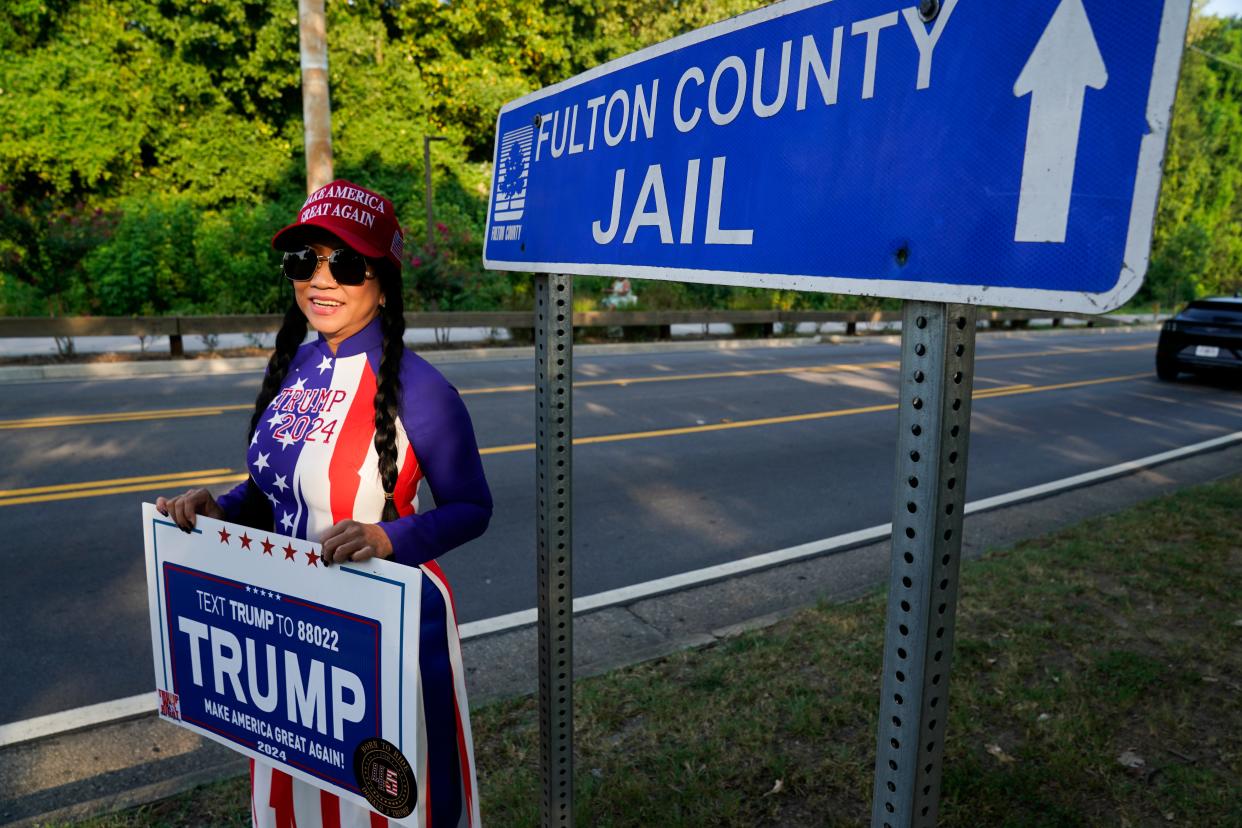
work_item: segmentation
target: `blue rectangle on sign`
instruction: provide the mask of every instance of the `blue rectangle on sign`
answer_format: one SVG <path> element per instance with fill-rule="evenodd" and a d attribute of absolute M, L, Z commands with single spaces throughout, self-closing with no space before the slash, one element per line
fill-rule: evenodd
<path fill-rule="evenodd" d="M 380 625 L 374 620 L 167 562 L 162 565 L 173 687 L 178 701 L 180 718 L 261 754 L 267 755 L 357 793 L 353 767 L 354 749 L 365 739 L 381 735 L 380 656 Z"/>
<path fill-rule="evenodd" d="M 1119 306 L 1137 290 L 1145 273 L 1166 137 L 1190 0 L 1036 0 L 1007 4 L 970 0 L 944 0 L 935 19 L 923 21 L 917 5 L 883 0 L 790 1 L 678 37 L 507 104 L 498 117 L 495 164 L 484 260 L 495 269 L 642 277 L 1091 312 Z"/>

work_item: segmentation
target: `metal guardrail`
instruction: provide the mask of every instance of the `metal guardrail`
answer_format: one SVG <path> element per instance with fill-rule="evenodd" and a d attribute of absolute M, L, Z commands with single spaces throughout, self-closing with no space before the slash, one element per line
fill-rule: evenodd
<path fill-rule="evenodd" d="M 283 317 L 279 314 L 160 317 L 0 317 L 0 338 L 112 336 L 169 336 L 172 356 L 183 356 L 183 337 L 189 335 L 215 335 L 227 333 L 271 333 L 278 330 Z M 847 335 L 855 335 L 859 324 L 901 321 L 900 311 L 680 310 L 652 311 L 594 311 L 573 313 L 574 327 L 649 327 L 668 328 L 676 324 L 721 324 L 765 326 L 769 336 L 776 324 L 823 323 L 844 323 Z M 492 312 L 412 312 L 405 315 L 408 328 L 448 328 L 473 327 L 533 330 L 533 313 L 521 311 Z M 1051 319 L 1054 326 L 1058 326 L 1066 319 L 1084 319 L 1088 325 L 1118 325 L 1123 323 L 1109 318 L 1072 313 L 1000 310 L 981 311 L 977 317 L 990 325 L 1023 325 L 1034 319 Z"/>

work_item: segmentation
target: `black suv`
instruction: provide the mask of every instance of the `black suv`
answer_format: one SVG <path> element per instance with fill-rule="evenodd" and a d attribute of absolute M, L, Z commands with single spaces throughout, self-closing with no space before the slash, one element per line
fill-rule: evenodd
<path fill-rule="evenodd" d="M 1163 380 L 1175 380 L 1181 371 L 1193 372 L 1223 370 L 1242 371 L 1242 297 L 1212 298 L 1194 301 L 1174 317 L 1163 324 L 1158 344 L 1156 358 L 1157 375 Z"/>

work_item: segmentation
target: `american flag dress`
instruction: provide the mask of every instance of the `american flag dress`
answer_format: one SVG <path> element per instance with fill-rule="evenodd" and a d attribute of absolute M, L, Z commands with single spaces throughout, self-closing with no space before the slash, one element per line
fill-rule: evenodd
<path fill-rule="evenodd" d="M 442 828 L 480 826 L 477 785 L 460 644 L 452 593 L 435 557 L 482 534 L 490 519 L 492 504 L 470 418 L 457 391 L 427 362 L 406 349 L 400 368 L 402 388 L 396 434 L 400 470 L 393 497 L 401 518 L 381 523 L 384 500 L 375 447 L 374 400 L 383 339 L 378 318 L 332 351 L 322 336 L 299 347 L 281 389 L 260 421 L 248 450 L 249 480 L 217 499 L 228 519 L 317 542 L 326 528 L 343 519 L 380 524 L 391 538 L 395 561 L 424 570 L 419 649 L 417 668 L 421 680 L 420 743 L 408 757 L 419 781 L 419 826 Z M 251 762 L 252 816 L 255 828 L 383 828 L 388 819 L 255 760 Z M 417 515 L 417 487 L 424 478 L 435 498 L 436 508 Z"/>

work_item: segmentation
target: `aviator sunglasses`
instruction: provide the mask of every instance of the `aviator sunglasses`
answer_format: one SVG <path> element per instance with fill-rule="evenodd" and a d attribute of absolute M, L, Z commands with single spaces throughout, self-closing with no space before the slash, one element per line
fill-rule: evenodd
<path fill-rule="evenodd" d="M 360 254 L 348 248 L 335 249 L 325 256 L 318 254 L 308 246 L 298 250 L 284 253 L 282 264 L 282 274 L 291 281 L 309 281 L 321 261 L 327 261 L 332 278 L 340 285 L 354 286 L 361 285 L 366 279 L 371 278 L 365 258 Z"/>

